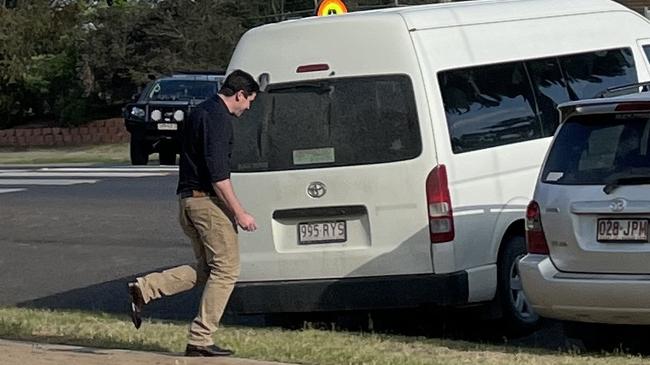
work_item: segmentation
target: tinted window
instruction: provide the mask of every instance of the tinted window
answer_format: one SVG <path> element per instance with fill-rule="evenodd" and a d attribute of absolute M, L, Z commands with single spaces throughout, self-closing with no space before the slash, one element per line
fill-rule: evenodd
<path fill-rule="evenodd" d="M 522 62 L 447 71 L 439 75 L 439 80 L 443 93 L 443 100 L 452 142 L 452 148 L 455 153 L 465 152 L 542 137 L 542 130 L 536 115 L 532 88 Z"/>
<path fill-rule="evenodd" d="M 525 63 L 528 69 L 535 92 L 539 117 L 543 126 L 543 135 L 548 136 L 553 135 L 559 124 L 559 114 L 557 107 L 559 104 L 570 100 L 565 81 L 562 74 L 557 58 L 551 58 L 529 61 Z"/>
<path fill-rule="evenodd" d="M 267 171 L 377 163 L 396 161 L 414 158 L 420 154 L 421 145 L 413 92 L 409 77 L 403 76 L 383 76 L 380 77 L 332 79 L 303 83 L 275 85 L 266 93 L 261 93 L 253 104 L 251 110 L 235 122 L 235 149 L 233 153 L 233 171 Z"/>
<path fill-rule="evenodd" d="M 612 50 L 586 53 L 576 55 L 559 57 L 560 63 L 567 81 L 569 94 L 572 100 L 585 99 L 596 97 L 601 92 L 611 87 L 629 84 L 637 82 L 637 78 L 635 66 L 631 49 L 618 49 Z"/>
<path fill-rule="evenodd" d="M 548 183 L 573 185 L 578 184 L 603 184 L 617 178 L 631 176 L 650 174 L 650 157 L 648 153 L 650 128 L 650 115 L 611 114 L 607 115 L 581 116 L 569 119 L 560 129 L 553 143 L 542 174 L 542 180 Z"/>
<path fill-rule="evenodd" d="M 557 57 L 467 68 L 441 72 L 438 76 L 451 139 L 453 153 L 460 153 L 554 135 L 559 122 L 559 114 L 556 109 L 557 105 L 566 101 L 593 97 L 607 88 L 638 82 L 631 49 L 614 49 Z"/>

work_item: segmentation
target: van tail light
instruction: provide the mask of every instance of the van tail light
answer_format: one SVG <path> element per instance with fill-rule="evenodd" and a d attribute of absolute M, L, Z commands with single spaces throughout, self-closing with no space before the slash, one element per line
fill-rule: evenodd
<path fill-rule="evenodd" d="M 440 243 L 454 240 L 455 233 L 452 207 L 448 184 L 447 174 L 445 165 L 437 165 L 429 174 L 426 181 L 426 186 L 428 209 L 430 236 L 431 243 Z"/>
<path fill-rule="evenodd" d="M 539 205 L 536 201 L 531 201 L 527 207 L 526 216 L 526 230 L 527 252 L 533 254 L 540 254 L 549 255 L 549 250 L 548 245 L 544 233 L 541 220 L 541 213 Z"/>

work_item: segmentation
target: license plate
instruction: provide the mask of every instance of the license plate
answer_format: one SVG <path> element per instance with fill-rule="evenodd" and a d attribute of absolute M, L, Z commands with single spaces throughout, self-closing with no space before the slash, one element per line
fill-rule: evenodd
<path fill-rule="evenodd" d="M 633 241 L 634 242 L 648 242 L 648 219 L 599 219 L 597 226 L 597 240 L 603 242 Z"/>
<path fill-rule="evenodd" d="M 332 243 L 345 242 L 347 239 L 347 229 L 345 221 L 331 221 L 327 222 L 320 222 L 298 223 L 298 244 L 304 244 Z"/>
<path fill-rule="evenodd" d="M 177 124 L 173 123 L 159 123 L 157 126 L 158 130 L 177 130 L 178 127 Z"/>

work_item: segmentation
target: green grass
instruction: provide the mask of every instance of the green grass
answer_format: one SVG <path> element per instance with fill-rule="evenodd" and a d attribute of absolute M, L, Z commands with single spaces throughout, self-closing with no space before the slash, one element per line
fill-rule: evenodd
<path fill-rule="evenodd" d="M 42 164 L 65 163 L 86 163 L 90 164 L 101 163 L 111 164 L 118 163 L 125 163 L 129 161 L 129 144 L 121 144 L 88 146 L 53 148 L 36 148 L 20 149 L 0 148 L 0 164 Z M 150 157 L 155 157 L 158 155 L 153 155 Z"/>
<path fill-rule="evenodd" d="M 524 364 L 528 365 L 573 364 L 620 365 L 650 363 L 641 357 L 625 354 L 582 355 L 578 353 L 522 348 L 505 345 L 498 346 L 459 341 L 360 333 L 339 332 L 310 329 L 290 331 L 273 328 L 257 328 L 223 327 L 215 335 L 215 340 L 218 344 L 235 349 L 238 357 L 305 364 L 325 364 L 329 365 L 354 364 L 392 365 L 449 364 Z M 56 311 L 10 308 L 0 308 L 0 334 L 2 338 L 100 347 L 173 352 L 181 352 L 185 345 L 188 324 L 176 322 L 146 321 L 140 330 L 135 330 L 127 317 L 107 314 L 71 311 Z"/>

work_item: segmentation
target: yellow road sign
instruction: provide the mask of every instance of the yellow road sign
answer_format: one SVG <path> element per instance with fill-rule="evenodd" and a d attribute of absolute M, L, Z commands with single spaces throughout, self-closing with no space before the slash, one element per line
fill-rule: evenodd
<path fill-rule="evenodd" d="M 340 0 L 322 0 L 319 5 L 317 11 L 317 16 L 323 16 L 336 15 L 343 14 L 348 12 L 347 8 L 344 3 Z"/>

